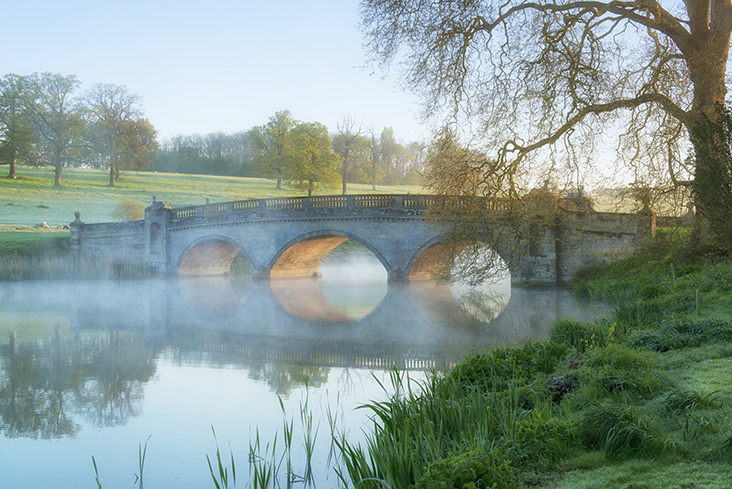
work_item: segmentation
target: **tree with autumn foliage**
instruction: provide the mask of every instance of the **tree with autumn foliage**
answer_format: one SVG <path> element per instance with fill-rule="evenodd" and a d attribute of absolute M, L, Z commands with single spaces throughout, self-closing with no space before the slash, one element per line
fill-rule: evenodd
<path fill-rule="evenodd" d="M 148 168 L 152 163 L 158 149 L 155 130 L 148 120 L 144 118 L 139 97 L 128 92 L 127 87 L 104 84 L 100 84 L 91 88 L 86 96 L 86 111 L 87 125 L 86 138 L 92 153 L 100 164 L 109 170 L 109 187 L 115 187 L 122 168 L 140 170 Z"/>

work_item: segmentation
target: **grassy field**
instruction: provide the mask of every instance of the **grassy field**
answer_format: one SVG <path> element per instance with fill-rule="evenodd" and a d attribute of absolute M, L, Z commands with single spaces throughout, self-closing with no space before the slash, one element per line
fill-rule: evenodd
<path fill-rule="evenodd" d="M 80 211 L 82 221 L 90 223 L 114 221 L 113 211 L 125 198 L 148 206 L 154 194 L 160 200 L 173 207 L 203 204 L 208 197 L 213 202 L 302 195 L 300 191 L 286 189 L 276 190 L 274 181 L 262 179 L 140 172 L 128 172 L 123 175 L 116 188 L 108 187 L 108 175 L 103 171 L 71 168 L 64 170 L 61 188 L 53 188 L 53 173 L 49 169 L 20 167 L 17 180 L 0 178 L 0 226 L 12 231 L 18 226 L 31 226 L 38 222 L 45 221 L 52 227 L 69 223 L 74 220 L 74 211 Z M 377 186 L 377 193 L 423 193 L 422 187 L 404 186 Z M 369 185 L 349 184 L 349 194 L 374 193 Z M 327 194 L 337 194 L 341 191 L 337 189 Z"/>

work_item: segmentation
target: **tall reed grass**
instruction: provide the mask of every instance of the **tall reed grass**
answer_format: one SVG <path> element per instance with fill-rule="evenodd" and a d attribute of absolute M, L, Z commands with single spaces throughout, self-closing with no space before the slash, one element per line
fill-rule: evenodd
<path fill-rule="evenodd" d="M 26 256 L 14 254 L 0 258 L 0 280 L 11 280 L 9 281 L 41 279 L 110 278 L 146 278 L 155 276 L 156 272 L 142 265 L 118 263 L 111 260 L 77 260 L 69 255 L 38 255 Z"/>

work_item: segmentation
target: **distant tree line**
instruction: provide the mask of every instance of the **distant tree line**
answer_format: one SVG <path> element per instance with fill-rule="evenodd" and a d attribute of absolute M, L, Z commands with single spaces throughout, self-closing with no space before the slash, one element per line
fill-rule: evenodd
<path fill-rule="evenodd" d="M 213 175 L 268 178 L 274 180 L 276 189 L 288 184 L 310 193 L 320 187 L 335 189 L 339 186 L 345 194 L 348 183 L 370 184 L 374 188 L 381 184 L 396 184 L 415 185 L 420 183 L 420 176 L 425 164 L 426 147 L 421 143 L 411 143 L 405 146 L 397 142 L 392 128 L 385 127 L 381 132 L 357 126 L 352 116 L 342 116 L 335 133 L 331 133 L 320 122 L 303 122 L 296 120 L 288 110 L 282 110 L 270 117 L 267 123 L 235 134 L 213 133 L 205 135 L 180 135 L 164 140 L 152 167 L 155 171 Z"/>
<path fill-rule="evenodd" d="M 321 123 L 297 121 L 288 110 L 276 112 L 266 123 L 235 134 L 179 135 L 159 143 L 155 128 L 145 117 L 140 98 L 122 86 L 98 84 L 82 92 L 77 77 L 51 73 L 35 73 L 27 76 L 9 74 L 0 79 L 0 165 L 8 165 L 8 178 L 16 178 L 19 166 L 43 166 L 54 168 L 54 186 L 61 186 L 63 169 L 67 167 L 99 168 L 108 171 L 110 186 L 115 186 L 121 171 L 127 170 L 270 178 L 279 189 L 284 183 L 309 194 L 321 188 L 339 188 L 345 195 L 348 182 L 370 184 L 374 189 L 381 184 L 418 184 L 424 166 L 425 148 L 420 142 L 404 146 L 397 141 L 393 129 L 385 126 L 380 132 L 357 124 L 353 115 L 342 116 L 334 133 Z"/>

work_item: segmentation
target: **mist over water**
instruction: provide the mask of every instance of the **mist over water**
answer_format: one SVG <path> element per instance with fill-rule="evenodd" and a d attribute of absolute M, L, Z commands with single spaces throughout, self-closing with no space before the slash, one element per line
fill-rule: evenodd
<path fill-rule="evenodd" d="M 423 379 L 423 368 L 442 368 L 458 361 L 471 351 L 517 344 L 544 337 L 553 319 L 563 316 L 590 319 L 604 311 L 577 303 L 566 290 L 511 288 L 509 281 L 477 288 L 458 284 L 447 286 L 431 282 L 387 285 L 385 270 L 373 256 L 347 263 L 326 261 L 321 268 L 322 278 L 265 282 L 219 277 L 191 277 L 179 280 L 24 282 L 0 282 L 0 459 L 4 460 L 1 487 L 94 487 L 93 454 L 104 489 L 130 487 L 137 472 L 137 448 L 149 438 L 144 484 L 158 488 L 213 487 L 204 457 L 216 450 L 210 427 L 215 427 L 223 453 L 230 442 L 244 481 L 249 442 L 258 429 L 263 440 L 271 440 L 283 421 L 280 398 L 290 419 L 299 419 L 300 404 L 307 402 L 320 426 L 315 457 L 316 481 L 323 487 L 337 485 L 327 467 L 329 430 L 324 414 L 329 406 L 343 428 L 357 437 L 367 414 L 355 406 L 385 396 L 376 380 L 385 381 L 392 364 Z M 296 457 L 303 456 L 296 422 Z"/>

